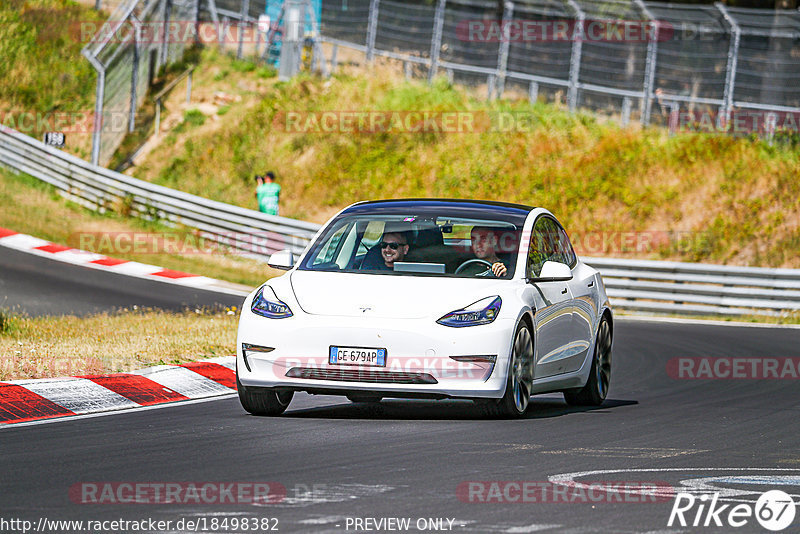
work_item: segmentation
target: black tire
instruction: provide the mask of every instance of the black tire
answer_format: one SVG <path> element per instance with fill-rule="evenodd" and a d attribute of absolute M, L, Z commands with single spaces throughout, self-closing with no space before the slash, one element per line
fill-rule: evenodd
<path fill-rule="evenodd" d="M 346 396 L 348 400 L 354 403 L 380 403 L 383 397 L 379 396 L 363 395 L 352 394 Z"/>
<path fill-rule="evenodd" d="M 520 323 L 516 328 L 504 395 L 499 401 L 486 403 L 486 408 L 488 415 L 500 418 L 518 418 L 524 414 L 530 403 L 533 378 L 533 343 L 529 327 L 524 323 Z"/>
<path fill-rule="evenodd" d="M 567 404 L 575 406 L 598 406 L 602 404 L 607 396 L 611 375 L 611 359 L 612 335 L 609 321 L 604 315 L 599 325 L 589 378 L 583 388 L 564 391 L 564 397 Z"/>
<path fill-rule="evenodd" d="M 293 396 L 293 391 L 279 391 L 261 388 L 248 388 L 242 385 L 237 374 L 237 389 L 240 402 L 243 408 L 248 412 L 254 415 L 263 416 L 274 416 L 282 414 L 288 408 Z"/>

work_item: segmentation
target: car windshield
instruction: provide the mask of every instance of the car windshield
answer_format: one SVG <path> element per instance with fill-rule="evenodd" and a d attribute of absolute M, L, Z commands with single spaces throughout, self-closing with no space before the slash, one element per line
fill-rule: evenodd
<path fill-rule="evenodd" d="M 502 268 L 495 268 L 502 278 L 513 277 L 525 215 L 518 210 L 493 210 L 429 209 L 409 209 L 400 213 L 384 213 L 398 209 L 384 210 L 380 213 L 344 213 L 335 219 L 315 243 L 299 267 L 300 270 L 378 274 L 474 278 L 496 277 L 491 265 L 502 264 Z"/>

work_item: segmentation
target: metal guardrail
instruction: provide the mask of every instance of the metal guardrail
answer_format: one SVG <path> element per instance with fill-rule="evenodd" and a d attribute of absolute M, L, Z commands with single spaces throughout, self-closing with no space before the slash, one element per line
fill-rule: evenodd
<path fill-rule="evenodd" d="M 25 173 L 55 186 L 67 197 L 89 208 L 101 211 L 113 208 L 121 203 L 138 216 L 197 229 L 206 237 L 247 255 L 262 259 L 276 251 L 288 248 L 299 255 L 321 227 L 316 224 L 262 213 L 214 201 L 153 184 L 91 164 L 12 130 L 0 128 L 0 164 L 15 171 Z M 622 309 L 685 314 L 715 314 L 732 315 L 765 314 L 773 315 L 800 310 L 800 269 L 780 269 L 726 266 L 675 262 L 586 257 L 583 261 L 601 271 L 613 305 Z"/>
<path fill-rule="evenodd" d="M 1 129 L 0 134 L 0 164 L 15 171 L 25 173 L 53 185 L 66 197 L 93 210 L 104 211 L 123 206 L 133 214 L 146 219 L 156 219 L 170 225 L 180 225 L 199 230 L 202 236 L 238 253 L 262 259 L 276 251 L 288 248 L 298 254 L 303 251 L 319 228 L 317 224 L 267 214 L 207 199 L 146 182 L 89 163 L 10 129 Z"/>
<path fill-rule="evenodd" d="M 789 310 L 800 311 L 800 269 L 759 268 L 676 262 L 585 257 L 584 261 L 601 272 L 610 299 L 613 305 L 626 309 L 654 312 L 668 312 L 686 314 L 712 314 L 735 315 L 759 314 L 778 315 Z"/>

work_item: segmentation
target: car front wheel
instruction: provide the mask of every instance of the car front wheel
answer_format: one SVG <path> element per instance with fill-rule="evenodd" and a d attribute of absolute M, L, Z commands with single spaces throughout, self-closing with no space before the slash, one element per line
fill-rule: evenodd
<path fill-rule="evenodd" d="M 293 391 L 279 391 L 262 388 L 248 388 L 242 385 L 237 374 L 237 390 L 241 405 L 248 412 L 254 415 L 263 415 L 272 416 L 279 415 L 287 409 L 292 399 L 293 395 Z"/>
<path fill-rule="evenodd" d="M 530 330 L 525 323 L 520 323 L 517 327 L 513 343 L 508 374 L 504 396 L 498 402 L 487 405 L 490 415 L 507 418 L 521 417 L 529 406 L 533 382 L 533 345 Z"/>

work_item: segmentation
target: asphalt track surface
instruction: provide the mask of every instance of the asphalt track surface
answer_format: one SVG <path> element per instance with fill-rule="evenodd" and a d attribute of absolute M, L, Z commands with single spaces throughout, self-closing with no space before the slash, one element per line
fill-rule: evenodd
<path fill-rule="evenodd" d="M 0 246 L 0 307 L 33 316 L 74 314 L 84 315 L 134 306 L 159 308 L 178 311 L 188 307 L 205 306 L 239 306 L 244 298 L 227 294 L 181 286 L 174 284 L 120 275 L 115 273 L 62 262 Z"/>
<path fill-rule="evenodd" d="M 232 527 L 232 519 L 275 518 L 280 532 L 391 532 L 388 528 L 355 529 L 354 519 L 410 518 L 411 532 L 417 531 L 417 520 L 431 518 L 452 519 L 454 532 L 730 532 L 734 528 L 666 527 L 674 500 L 626 502 L 610 497 L 597 502 L 472 502 L 457 490 L 470 481 L 512 481 L 543 482 L 564 474 L 602 470 L 611 472 L 572 476 L 581 482 L 657 481 L 680 489 L 716 476 L 715 487 L 741 490 L 732 501 L 753 502 L 761 491 L 778 488 L 796 495 L 800 492 L 799 380 L 691 380 L 671 378 L 666 369 L 669 359 L 679 356 L 800 357 L 800 330 L 679 324 L 619 320 L 615 326 L 613 382 L 606 403 L 598 409 L 570 408 L 556 395 L 534 397 L 527 416 L 519 420 L 489 420 L 469 401 L 384 401 L 380 405 L 352 404 L 340 397 L 297 395 L 284 416 L 271 418 L 246 415 L 235 397 L 103 416 L 0 429 L 0 519 L 50 520 L 161 520 L 173 523 L 162 531 L 189 531 L 175 524 L 181 520 L 206 521 L 200 532 L 245 532 Z M 285 488 L 285 498 L 274 504 L 210 504 L 187 502 L 164 504 L 77 504 L 70 499 L 70 487 L 83 483 L 257 482 Z M 753 519 L 735 532 L 767 532 Z M 799 518 L 783 533 L 800 531 Z M 50 532 L 77 531 L 74 527 L 44 530 Z M 135 532 L 118 526 L 113 532 Z M 218 526 L 227 518 L 228 529 Z"/>

